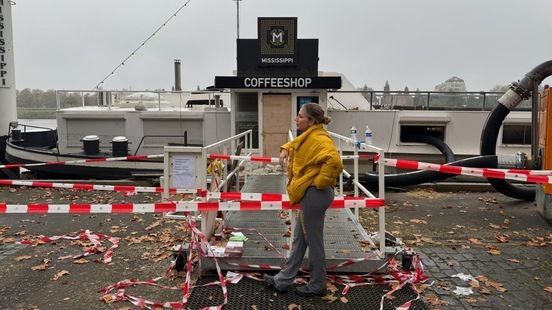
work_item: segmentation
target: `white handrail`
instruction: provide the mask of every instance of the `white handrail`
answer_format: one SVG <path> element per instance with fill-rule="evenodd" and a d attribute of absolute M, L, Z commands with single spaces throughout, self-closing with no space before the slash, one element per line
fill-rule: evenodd
<path fill-rule="evenodd" d="M 343 153 L 343 145 L 353 145 L 353 168 L 354 178 L 353 182 L 354 188 L 354 196 L 358 198 L 359 189 L 367 196 L 371 198 L 377 198 L 361 184 L 358 179 L 359 171 L 359 167 L 358 162 L 359 158 L 358 154 L 359 150 L 364 151 L 369 151 L 373 153 L 377 153 L 381 163 L 384 159 L 385 151 L 381 148 L 361 142 L 352 139 L 329 131 L 330 136 L 338 141 L 337 145 L 341 156 Z M 380 256 L 381 254 L 383 259 L 385 255 L 385 207 L 380 207 L 378 210 L 378 232 L 380 248 Z M 378 164 L 378 197 L 385 200 L 385 166 L 382 164 Z M 358 208 L 355 208 L 355 216 L 358 222 L 359 216 L 359 212 Z M 345 169 L 342 174 L 349 178 L 352 176 Z M 340 192 L 343 193 L 342 182 L 343 184 L 342 176 L 340 176 Z"/>

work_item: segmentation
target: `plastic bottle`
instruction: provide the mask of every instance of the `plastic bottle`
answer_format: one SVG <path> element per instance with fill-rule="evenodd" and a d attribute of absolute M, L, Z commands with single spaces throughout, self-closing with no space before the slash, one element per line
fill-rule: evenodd
<path fill-rule="evenodd" d="M 355 126 L 352 126 L 351 129 L 351 139 L 355 141 L 355 142 L 358 141 L 357 134 L 357 130 Z"/>
<path fill-rule="evenodd" d="M 373 132 L 371 130 L 367 124 L 365 132 L 365 143 L 368 145 L 372 145 Z"/>

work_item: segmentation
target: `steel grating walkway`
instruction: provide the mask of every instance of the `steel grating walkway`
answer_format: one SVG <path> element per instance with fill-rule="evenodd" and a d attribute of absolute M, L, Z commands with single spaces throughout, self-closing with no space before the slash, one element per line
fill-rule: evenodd
<path fill-rule="evenodd" d="M 389 285 L 378 285 L 353 288 L 344 296 L 338 291 L 334 295 L 338 299 L 333 302 L 317 297 L 303 297 L 295 293 L 293 286 L 287 293 L 277 293 L 271 288 L 266 287 L 265 282 L 259 282 L 245 277 L 236 285 L 231 284 L 227 285 L 228 293 L 228 302 L 223 309 L 329 309 L 379 309 L 382 295 L 390 291 Z M 220 286 L 194 287 L 188 305 L 192 309 L 201 309 L 205 307 L 222 304 L 224 300 Z M 385 298 L 383 310 L 396 309 L 405 302 L 416 298 L 417 293 L 408 285 L 393 294 L 393 298 Z M 413 300 L 410 310 L 430 309 L 422 300 Z M 216 276 L 201 278 L 198 284 L 219 280 Z M 342 296 L 346 300 L 339 300 Z"/>
<path fill-rule="evenodd" d="M 248 211 L 246 212 L 226 212 L 225 217 L 225 226 L 232 227 L 235 231 L 240 230 L 250 239 L 244 243 L 244 252 L 240 258 L 219 258 L 219 264 L 223 270 L 240 270 L 257 269 L 248 267 L 237 268 L 234 264 L 257 265 L 265 264 L 278 266 L 282 264 L 289 251 L 284 249 L 286 245 L 291 246 L 291 238 L 283 236 L 290 226 L 289 220 L 280 218 L 280 211 Z M 365 240 L 369 237 L 362 227 L 354 218 L 352 212 L 347 209 L 329 209 L 326 214 L 325 231 L 326 265 L 331 266 L 341 263 L 349 259 L 369 257 L 367 260 L 331 270 L 327 272 L 345 272 L 364 273 L 376 271 L 383 265 L 384 261 L 378 258 L 376 254 L 370 251 L 367 247 L 361 248 L 359 240 Z M 285 175 L 250 175 L 242 190 L 243 192 L 258 193 L 285 193 L 285 189 L 287 180 Z M 214 261 L 210 258 L 202 258 L 202 269 L 215 269 Z M 304 267 L 308 266 L 307 258 L 305 258 Z"/>

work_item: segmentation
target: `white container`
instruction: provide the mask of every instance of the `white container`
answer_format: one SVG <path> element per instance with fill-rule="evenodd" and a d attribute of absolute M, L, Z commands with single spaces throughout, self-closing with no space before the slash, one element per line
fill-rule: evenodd
<path fill-rule="evenodd" d="M 365 132 L 365 143 L 368 145 L 372 145 L 373 132 L 371 130 L 367 124 Z"/>
<path fill-rule="evenodd" d="M 352 126 L 351 129 L 351 139 L 355 141 L 355 142 L 358 141 L 357 134 L 357 130 L 355 126 Z"/>

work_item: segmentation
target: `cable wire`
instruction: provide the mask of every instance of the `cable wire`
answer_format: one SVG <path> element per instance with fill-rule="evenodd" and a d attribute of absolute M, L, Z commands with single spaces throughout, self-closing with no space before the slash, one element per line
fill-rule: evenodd
<path fill-rule="evenodd" d="M 140 49 L 152 38 L 164 27 L 166 26 L 168 22 L 176 16 L 191 0 L 187 0 L 183 5 L 179 7 L 177 11 L 174 13 L 160 26 L 143 42 L 128 56 L 118 65 L 102 80 L 96 85 L 95 89 L 99 89 L 102 84 L 110 77 L 121 67 L 126 64 L 124 63 L 133 56 L 134 56 L 136 52 Z"/>

